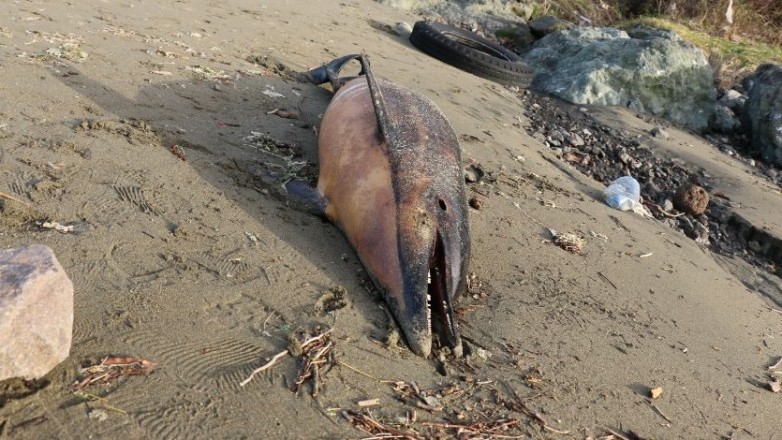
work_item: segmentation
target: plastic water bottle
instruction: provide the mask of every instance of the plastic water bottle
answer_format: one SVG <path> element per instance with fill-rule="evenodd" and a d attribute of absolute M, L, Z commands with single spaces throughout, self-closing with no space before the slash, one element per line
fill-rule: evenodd
<path fill-rule="evenodd" d="M 641 206 L 640 201 L 640 186 L 637 180 L 630 176 L 623 176 L 612 182 L 604 191 L 604 195 L 606 203 L 613 208 L 625 211 L 631 211 Z"/>

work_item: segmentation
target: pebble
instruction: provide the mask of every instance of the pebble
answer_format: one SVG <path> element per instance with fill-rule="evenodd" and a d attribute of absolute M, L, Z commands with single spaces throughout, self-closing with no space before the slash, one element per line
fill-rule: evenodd
<path fill-rule="evenodd" d="M 650 134 L 654 137 L 659 138 L 666 140 L 668 139 L 670 135 L 664 130 L 660 127 L 655 127 L 650 130 Z"/>
<path fill-rule="evenodd" d="M 584 145 L 585 143 L 582 137 L 580 136 L 576 133 L 571 133 L 569 136 L 568 140 L 571 145 L 575 147 L 580 147 Z"/>

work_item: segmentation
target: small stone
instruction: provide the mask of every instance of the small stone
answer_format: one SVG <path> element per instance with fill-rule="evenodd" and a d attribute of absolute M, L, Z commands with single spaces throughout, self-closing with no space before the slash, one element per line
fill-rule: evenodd
<path fill-rule="evenodd" d="M 560 142 L 564 141 L 564 135 L 558 130 L 553 130 L 549 133 L 548 137 L 552 140 Z"/>
<path fill-rule="evenodd" d="M 619 158 L 623 163 L 628 164 L 632 163 L 634 160 L 632 156 L 625 152 L 624 152 L 619 155 Z"/>
<path fill-rule="evenodd" d="M 405 22 L 397 22 L 394 27 L 393 30 L 395 34 L 406 39 L 409 37 L 412 32 L 412 27 L 409 23 Z"/>
<path fill-rule="evenodd" d="M 660 127 L 655 127 L 650 130 L 650 134 L 654 137 L 658 137 L 663 139 L 666 140 L 669 138 L 669 134 L 664 130 Z"/>
<path fill-rule="evenodd" d="M 483 206 L 483 202 L 479 199 L 478 198 L 474 196 L 470 198 L 468 202 L 470 207 L 477 210 L 481 210 Z"/>
<path fill-rule="evenodd" d="M 655 399 L 659 398 L 662 395 L 663 391 L 662 387 L 657 387 L 650 389 L 650 398 Z"/>
<path fill-rule="evenodd" d="M 674 206 L 680 211 L 695 215 L 699 215 L 704 213 L 709 203 L 709 196 L 705 189 L 697 185 L 689 183 L 681 186 L 675 191 L 673 202 Z"/>
<path fill-rule="evenodd" d="M 465 168 L 464 173 L 466 182 L 473 183 L 480 182 L 485 175 L 485 173 L 481 167 L 477 164 L 471 164 Z"/>
<path fill-rule="evenodd" d="M 571 133 L 569 136 L 568 140 L 571 145 L 575 147 L 579 147 L 583 146 L 585 142 L 584 142 L 583 138 L 576 133 Z"/>
<path fill-rule="evenodd" d="M 665 212 L 670 212 L 674 207 L 673 203 L 670 199 L 666 199 L 663 204 L 663 208 Z"/>
<path fill-rule="evenodd" d="M 42 377 L 68 356 L 72 340 L 73 308 L 73 285 L 51 249 L 43 245 L 32 245 L 24 247 L 0 250 L 0 380 L 17 377 L 32 379 Z"/>
<path fill-rule="evenodd" d="M 545 15 L 528 22 L 528 25 L 533 35 L 537 38 L 541 38 L 551 33 L 558 31 L 572 28 L 575 25 L 551 15 Z"/>
<path fill-rule="evenodd" d="M 694 231 L 695 235 L 694 240 L 698 243 L 704 245 L 709 245 L 709 230 L 707 226 L 697 221 L 694 225 Z"/>
<path fill-rule="evenodd" d="M 108 419 L 108 415 L 106 411 L 101 409 L 92 409 L 88 414 L 89 419 L 100 421 L 104 421 Z"/>

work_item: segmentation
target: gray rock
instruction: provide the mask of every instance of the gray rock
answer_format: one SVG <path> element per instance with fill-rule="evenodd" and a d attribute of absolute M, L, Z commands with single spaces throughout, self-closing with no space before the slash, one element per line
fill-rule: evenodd
<path fill-rule="evenodd" d="M 528 22 L 528 25 L 531 32 L 536 38 L 541 38 L 549 34 L 554 32 L 573 28 L 575 25 L 569 22 L 550 15 L 545 15 Z"/>
<path fill-rule="evenodd" d="M 753 150 L 758 151 L 765 160 L 782 166 L 782 66 L 769 64 L 765 64 L 758 67 L 756 71 L 745 83 L 751 85 L 748 91 L 745 113 L 745 124 L 748 129 L 752 139 L 751 145 Z"/>
<path fill-rule="evenodd" d="M 530 12 L 526 6 L 516 1 L 508 0 L 374 0 L 380 3 L 398 9 L 437 16 L 452 24 L 461 25 L 475 23 L 488 32 L 494 33 L 498 29 L 507 28 L 509 23 L 523 23 Z"/>
<path fill-rule="evenodd" d="M 508 0 L 375 0 L 379 3 L 399 9 L 418 12 L 424 10 L 432 10 L 437 11 L 446 10 L 451 5 L 471 14 L 486 14 L 505 17 L 523 17 L 529 10 L 525 7 L 522 8 L 518 1 Z"/>
<path fill-rule="evenodd" d="M 745 104 L 746 104 L 747 96 L 733 89 L 728 89 L 725 93 L 718 101 L 718 103 L 725 106 L 729 108 L 737 114 L 741 114 L 744 110 Z"/>
<path fill-rule="evenodd" d="M 573 103 L 628 106 L 637 111 L 650 113 L 698 131 L 706 130 L 715 111 L 716 93 L 713 84 L 712 70 L 703 51 L 668 31 L 650 30 L 634 30 L 631 35 L 618 29 L 578 27 L 553 33 L 536 42 L 524 58 L 538 73 L 532 87 Z"/>
<path fill-rule="evenodd" d="M 487 21 L 483 21 L 488 30 L 493 30 L 494 35 L 503 42 L 506 46 L 515 51 L 520 52 L 527 50 L 533 42 L 534 38 L 528 26 L 522 22 L 517 22 L 506 21 L 503 25 L 502 21 L 497 23 L 501 26 L 493 27 L 494 23 Z"/>
<path fill-rule="evenodd" d="M 0 250 L 0 380 L 17 377 L 29 379 L 42 377 L 68 356 L 72 339 L 73 309 L 73 285 L 50 248 L 42 245 L 33 245 L 12 249 Z"/>
<path fill-rule="evenodd" d="M 634 160 L 634 158 L 632 156 L 625 152 L 621 152 L 623 153 L 620 153 L 619 158 L 623 163 L 628 164 L 632 163 Z"/>
<path fill-rule="evenodd" d="M 740 121 L 733 111 L 724 105 L 719 104 L 716 106 L 715 117 L 713 123 L 713 127 L 716 131 L 727 134 L 735 132 L 741 125 Z"/>
<path fill-rule="evenodd" d="M 515 1 L 505 0 L 375 0 L 381 3 L 399 9 L 432 15 L 440 18 L 454 25 L 471 27 L 499 37 L 510 39 L 515 46 L 522 48 L 528 46 L 533 40 L 532 35 L 523 18 L 530 12 L 526 6 Z"/>
<path fill-rule="evenodd" d="M 584 145 L 585 143 L 582 137 L 576 133 L 572 133 L 568 135 L 568 140 L 571 145 L 575 147 L 580 147 Z"/>
<path fill-rule="evenodd" d="M 556 130 L 552 130 L 549 134 L 549 137 L 553 140 L 560 142 L 564 141 L 564 135 L 561 131 L 554 129 Z"/>

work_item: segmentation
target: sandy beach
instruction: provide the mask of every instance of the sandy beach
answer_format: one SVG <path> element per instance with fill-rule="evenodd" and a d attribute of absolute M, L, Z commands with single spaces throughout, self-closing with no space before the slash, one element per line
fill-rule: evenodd
<path fill-rule="evenodd" d="M 358 402 L 378 398 L 368 414 L 378 421 L 428 437 L 456 438 L 457 428 L 442 426 L 517 420 L 505 434 L 533 438 L 600 438 L 616 432 L 658 439 L 697 438 L 770 439 L 780 435 L 782 395 L 769 390 L 770 367 L 782 356 L 782 314 L 761 292 L 782 293 L 778 279 L 740 261 L 720 257 L 660 222 L 609 208 L 602 200 L 603 187 L 560 161 L 526 131 L 518 93 L 431 59 L 386 29 L 399 21 L 414 22 L 419 18 L 366 0 L 326 1 L 313 8 L 296 1 L 103 0 L 98 2 L 10 1 L 0 21 L 0 190 L 21 201 L 2 199 L 0 247 L 40 243 L 51 247 L 75 285 L 74 337 L 70 357 L 34 386 L 15 380 L 0 383 L 0 438 L 211 438 L 368 439 L 342 413 L 367 414 Z M 481 200 L 481 210 L 470 209 L 472 248 L 470 291 L 460 302 L 460 328 L 470 350 L 465 359 L 422 359 L 399 344 L 386 344 L 392 323 L 349 244 L 333 224 L 288 206 L 267 176 L 269 169 L 310 179 L 317 175 L 316 129 L 331 95 L 328 89 L 303 82 L 296 74 L 340 56 L 364 50 L 371 58 L 374 73 L 426 95 L 443 110 L 460 139 L 464 164 L 475 163 L 492 178 L 468 186 L 468 196 Z M 742 197 L 747 216 L 773 230 L 780 228 L 779 216 L 766 199 L 779 200 L 779 192 L 760 183 L 744 165 L 710 149 L 696 136 L 670 128 L 671 139 L 658 142 L 661 154 L 679 156 L 720 176 L 718 189 Z M 250 373 L 289 346 L 289 334 L 329 328 L 336 364 L 320 377 L 317 396 L 308 384 L 292 393 L 300 364 L 292 355 L 240 386 Z M 80 367 L 110 356 L 138 356 L 158 364 L 154 372 L 84 389 L 99 399 L 73 393 Z M 595 119 L 643 135 L 652 125 L 624 110 L 587 108 Z M 553 245 L 550 230 L 575 234 L 585 241 L 580 255 Z M 69 234 L 34 226 L 39 219 L 75 226 Z M 413 381 L 429 401 L 399 391 Z M 341 287 L 346 292 L 336 307 L 323 307 Z M 663 394 L 651 400 L 649 391 L 659 386 Z M 508 402 L 522 402 L 534 416 Z"/>

